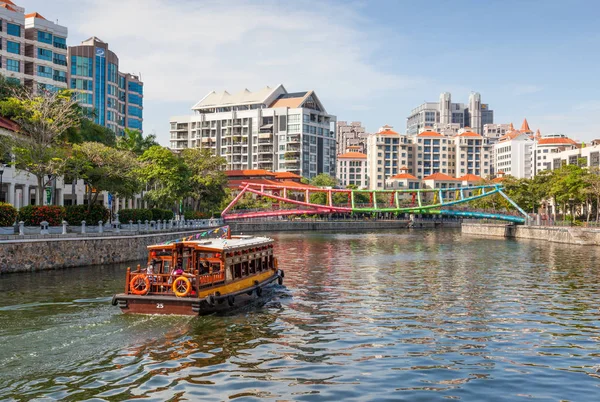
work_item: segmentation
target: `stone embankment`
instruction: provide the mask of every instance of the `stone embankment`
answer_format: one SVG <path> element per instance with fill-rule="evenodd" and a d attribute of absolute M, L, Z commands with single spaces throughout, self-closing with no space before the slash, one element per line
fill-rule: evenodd
<path fill-rule="evenodd" d="M 60 237 L 53 235 L 32 239 L 19 239 L 0 241 L 0 273 L 7 273 L 46 270 L 101 264 L 118 263 L 143 259 L 147 256 L 146 246 L 197 233 L 205 229 L 193 229 L 195 230 L 177 231 L 166 233 L 131 235 L 82 236 Z"/>
<path fill-rule="evenodd" d="M 461 232 L 466 235 L 485 236 L 524 239 L 533 239 L 566 244 L 581 245 L 600 245 L 600 229 L 595 229 L 576 227 L 562 227 L 532 226 L 505 224 L 491 224 L 469 223 L 463 223 L 461 227 Z"/>

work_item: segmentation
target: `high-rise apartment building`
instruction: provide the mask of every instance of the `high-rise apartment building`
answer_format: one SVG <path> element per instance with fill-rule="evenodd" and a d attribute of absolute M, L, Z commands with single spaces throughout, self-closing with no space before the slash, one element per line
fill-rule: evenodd
<path fill-rule="evenodd" d="M 11 0 L 0 0 L 0 47 L 1 51 L 0 62 L 0 73 L 10 80 L 14 80 L 35 91 L 42 90 L 48 90 L 53 91 L 67 87 L 67 49 L 66 40 L 68 33 L 67 28 L 47 20 L 38 13 L 25 14 L 25 9 L 16 5 Z"/>
<path fill-rule="evenodd" d="M 335 176 L 336 160 L 335 116 L 328 114 L 314 91 L 288 93 L 282 84 L 274 88 L 266 87 L 253 93 L 246 89 L 232 95 L 226 91 L 209 93 L 192 108 L 194 115 L 173 117 L 170 119 L 171 149 L 178 151 L 188 148 L 201 148 L 210 149 L 214 154 L 225 157 L 228 170 L 259 169 L 274 171 L 289 171 L 310 178 L 322 173 L 326 173 Z"/>
<path fill-rule="evenodd" d="M 385 188 L 386 180 L 400 173 L 401 169 L 411 173 L 416 169 L 416 162 L 414 158 L 414 145 L 408 136 L 400 134 L 393 130 L 391 126 L 386 125 L 380 128 L 378 132 L 367 136 L 367 160 L 368 184 L 370 189 L 381 189 Z"/>
<path fill-rule="evenodd" d="M 361 122 L 353 122 L 349 123 L 345 121 L 338 121 L 336 125 L 337 155 L 342 154 L 350 147 L 360 146 L 359 152 L 366 153 L 366 132 L 364 127 L 362 127 Z"/>
<path fill-rule="evenodd" d="M 96 123 L 107 127 L 118 135 L 123 135 L 125 128 L 142 131 L 143 115 L 143 84 L 138 75 L 119 72 L 119 60 L 116 54 L 108 49 L 108 44 L 95 37 L 82 41 L 81 45 L 68 48 L 69 87 L 77 93 L 78 102 L 94 119 Z"/>
<path fill-rule="evenodd" d="M 493 111 L 489 109 L 489 105 L 481 103 L 481 95 L 478 93 L 473 93 L 469 96 L 469 100 L 468 104 L 456 103 L 452 103 L 450 93 L 445 92 L 440 95 L 439 102 L 426 102 L 411 111 L 410 115 L 407 119 L 407 135 L 416 135 L 423 131 L 430 129 L 455 129 L 454 125 L 458 125 L 459 128 L 465 128 L 469 127 L 474 132 L 482 134 L 484 125 L 493 123 Z"/>

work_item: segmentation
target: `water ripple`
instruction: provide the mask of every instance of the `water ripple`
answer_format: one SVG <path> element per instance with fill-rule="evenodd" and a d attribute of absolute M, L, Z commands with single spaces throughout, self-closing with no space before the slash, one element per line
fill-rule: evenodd
<path fill-rule="evenodd" d="M 448 399 L 471 400 L 595 400 L 600 391 L 599 249 L 539 242 L 465 238 L 455 231 L 404 231 L 360 234 L 277 234 L 281 265 L 286 271 L 285 287 L 275 286 L 254 304 L 229 314 L 196 318 L 122 315 L 108 303 L 112 294 L 121 290 L 124 265 L 6 276 L 0 282 L 3 298 L 0 302 L 0 400 L 125 400 L 139 397 L 149 401 L 180 400 L 439 400 Z"/>

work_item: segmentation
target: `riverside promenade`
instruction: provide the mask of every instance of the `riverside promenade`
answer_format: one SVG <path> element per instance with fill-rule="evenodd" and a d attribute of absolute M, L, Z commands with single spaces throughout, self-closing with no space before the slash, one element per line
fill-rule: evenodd
<path fill-rule="evenodd" d="M 462 234 L 473 236 L 513 238 L 518 239 L 524 239 L 541 240 L 549 242 L 578 245 L 600 246 L 600 229 L 568 226 L 534 226 L 492 223 L 482 223 L 462 222 L 461 229 Z"/>

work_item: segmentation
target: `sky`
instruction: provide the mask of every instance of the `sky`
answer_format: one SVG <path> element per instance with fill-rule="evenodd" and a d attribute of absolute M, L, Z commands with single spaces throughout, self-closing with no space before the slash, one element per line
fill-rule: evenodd
<path fill-rule="evenodd" d="M 600 137 L 597 131 L 600 108 L 600 23 L 600 3 L 595 0 L 506 0 L 499 1 L 459 0 L 450 1 L 378 0 L 315 1 L 311 0 L 210 0 L 12 0 L 30 12 L 37 11 L 47 18 L 69 28 L 68 45 L 75 45 L 92 36 L 100 38 L 119 56 L 120 71 L 139 74 L 144 82 L 144 134 L 155 133 L 161 144 L 168 145 L 170 117 L 191 114 L 191 106 L 212 90 L 234 93 L 246 88 L 252 91 L 282 83 L 289 92 L 314 90 L 329 113 L 337 116 L 338 121 L 361 121 L 369 133 L 388 123 L 400 132 L 405 132 L 407 117 L 412 109 L 425 101 L 437 101 L 441 92 L 452 92 L 452 102 L 467 103 L 470 92 L 478 92 L 494 112 L 494 123 L 513 123 L 518 128 L 525 117 L 533 130 L 540 129 L 542 134 L 563 133 L 576 140 L 588 141 Z"/>

